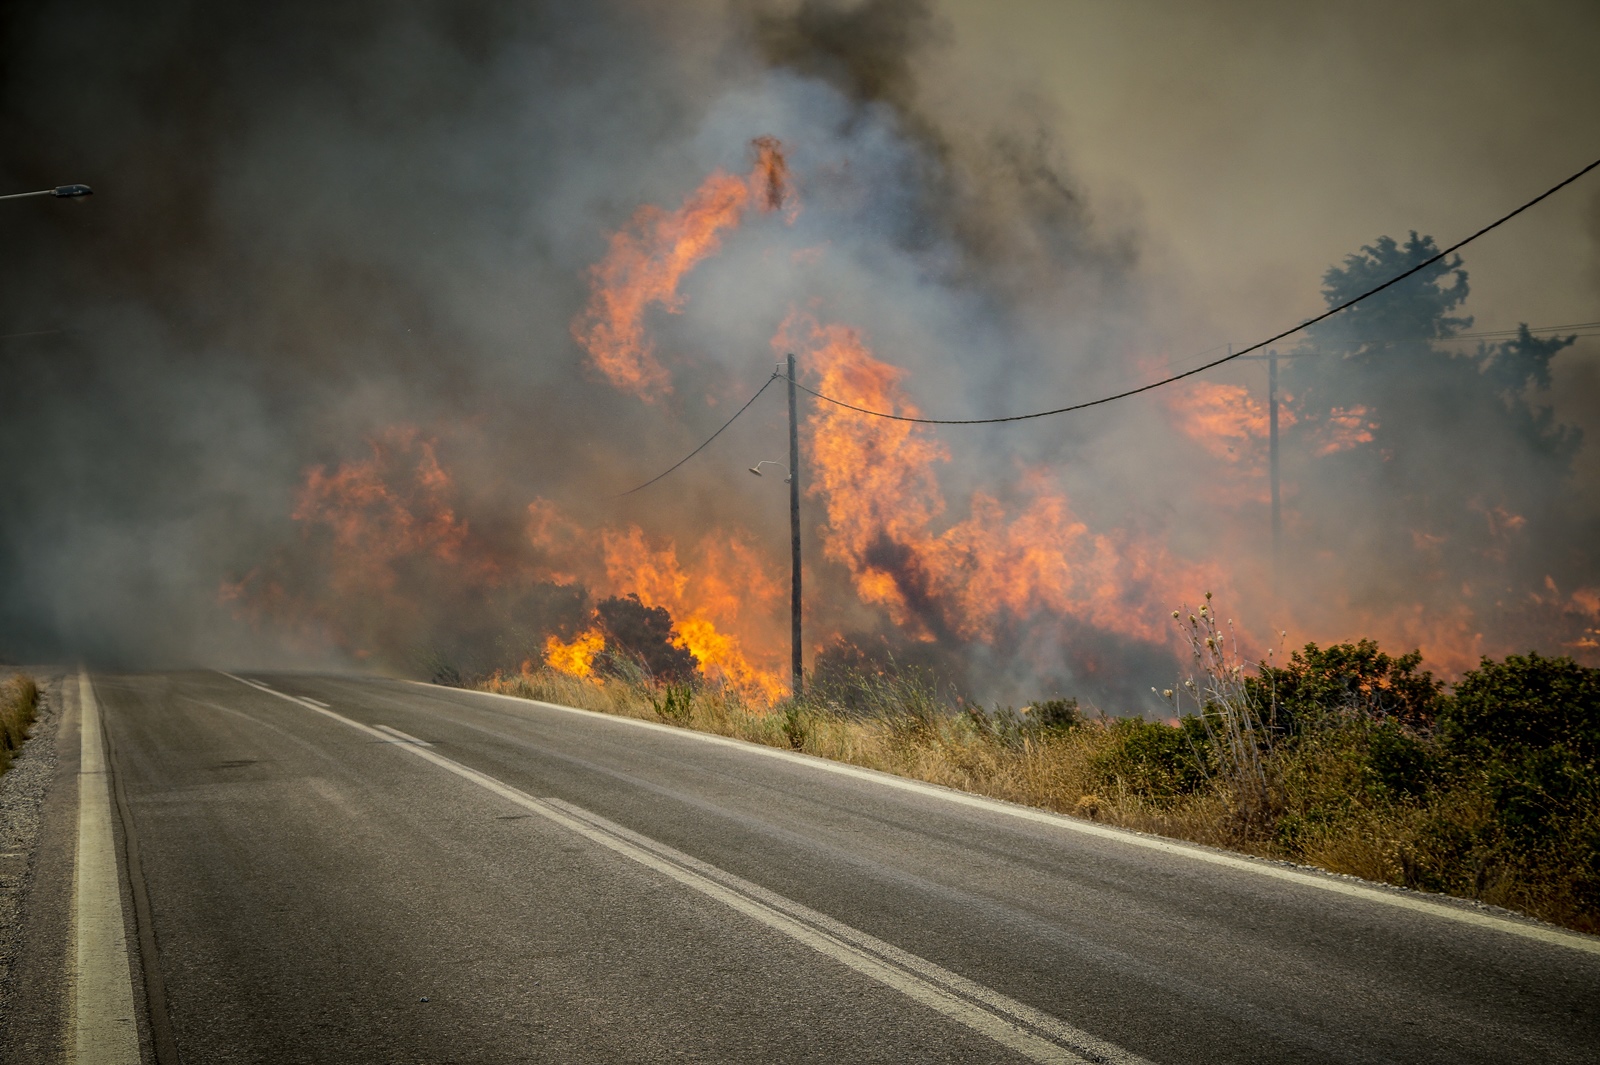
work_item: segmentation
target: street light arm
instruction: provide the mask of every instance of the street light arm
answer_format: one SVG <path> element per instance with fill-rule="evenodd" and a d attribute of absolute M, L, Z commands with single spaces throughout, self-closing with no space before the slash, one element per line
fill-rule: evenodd
<path fill-rule="evenodd" d="M 777 465 L 784 469 L 788 475 L 785 483 L 787 483 L 792 476 L 792 472 L 786 464 L 773 460 L 762 460 L 754 466 L 748 468 L 748 471 L 757 476 L 761 476 L 760 467 L 767 465 Z"/>
<path fill-rule="evenodd" d="M 88 196 L 93 194 L 92 188 L 82 184 L 69 184 L 32 192 L 0 195 L 0 200 L 5 200 L 46 196 L 62 198 L 70 198 Z"/>

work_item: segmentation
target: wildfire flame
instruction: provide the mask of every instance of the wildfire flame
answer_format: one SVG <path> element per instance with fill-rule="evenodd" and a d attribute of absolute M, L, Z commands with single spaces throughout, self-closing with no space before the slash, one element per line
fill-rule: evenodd
<path fill-rule="evenodd" d="M 894 622 L 932 640 L 949 633 L 966 639 L 995 640 L 1004 622 L 1046 613 L 1074 618 L 1135 639 L 1165 642 L 1171 637 L 1161 620 L 1164 604 L 1179 601 L 1186 588 L 1225 588 L 1221 572 L 1179 561 L 1154 540 L 1127 534 L 1093 533 L 1043 471 L 1026 471 L 1018 492 L 1027 502 L 1009 511 L 993 494 L 974 493 L 965 518 L 935 532 L 947 505 L 935 475 L 936 464 L 948 461 L 948 452 L 925 428 L 908 422 L 863 418 L 834 405 L 818 404 L 808 421 L 812 478 L 807 494 L 823 497 L 827 518 L 826 556 L 847 566 L 862 601 L 884 607 Z M 820 375 L 819 391 L 857 406 L 911 415 L 919 413 L 899 388 L 902 371 L 874 357 L 857 330 L 792 314 L 773 342 L 777 350 L 805 350 L 804 364 Z"/>
<path fill-rule="evenodd" d="M 495 552 L 474 541 L 469 523 L 456 513 L 453 481 L 436 454 L 436 442 L 413 427 L 396 425 L 369 438 L 367 457 L 306 470 L 290 516 L 301 524 L 306 549 L 318 565 L 313 573 L 284 553 L 235 580 L 221 582 L 218 596 L 239 618 L 259 623 L 270 619 L 287 628 L 291 643 L 308 649 L 336 645 L 358 658 L 367 658 L 375 645 L 401 640 L 422 610 L 401 586 L 403 575 L 416 570 L 419 562 L 449 575 L 445 588 L 481 592 L 504 583 L 508 568 Z"/>
<path fill-rule="evenodd" d="M 752 171 L 743 178 L 716 169 L 678 210 L 670 212 L 649 204 L 638 209 L 629 224 L 612 236 L 606 256 L 590 270 L 591 294 L 587 307 L 572 323 L 572 335 L 588 353 L 591 362 L 614 387 L 650 402 L 672 392 L 671 375 L 658 360 L 644 324 L 645 312 L 653 305 L 673 314 L 682 312 L 681 280 L 699 263 L 720 250 L 723 233 L 738 226 L 752 204 L 765 213 L 787 207 L 791 222 L 800 207 L 794 196 L 782 144 L 773 137 L 760 137 L 751 143 L 757 157 Z"/>
<path fill-rule="evenodd" d="M 287 619 L 306 640 L 332 640 L 359 657 L 384 638 L 397 647 L 393 627 L 428 611 L 422 598 L 459 586 L 480 594 L 539 583 L 584 588 L 594 598 L 630 595 L 672 614 L 675 645 L 694 654 L 706 677 L 768 704 L 787 694 L 783 563 L 739 529 L 711 528 L 696 541 L 673 542 L 631 523 L 587 527 L 545 498 L 528 503 L 523 535 L 514 548 L 493 549 L 457 511 L 454 486 L 431 438 L 399 426 L 374 437 L 365 458 L 307 470 L 292 513 L 324 564 L 315 581 L 297 580 L 280 558 L 221 586 L 218 598 L 246 617 Z M 925 425 L 873 418 L 817 402 L 803 423 L 805 490 L 824 512 L 818 527 L 825 561 L 841 568 L 860 603 L 833 609 L 835 619 L 872 607 L 912 640 L 1003 642 L 1027 626 L 1053 622 L 1149 643 L 1173 643 L 1169 610 L 1208 589 L 1233 602 L 1232 580 L 1218 563 L 1188 561 L 1167 547 L 1171 529 L 1093 528 L 1049 471 L 1022 468 L 1010 482 L 950 504 L 937 476 L 951 453 Z M 683 279 L 755 210 L 794 218 L 799 209 L 781 143 L 765 136 L 753 142 L 755 164 L 745 177 L 716 170 L 675 210 L 641 206 L 590 272 L 590 301 L 570 327 L 594 367 L 616 388 L 649 401 L 672 392 L 671 373 L 657 358 L 645 321 L 651 307 L 681 313 Z M 1176 430 L 1206 453 L 1223 503 L 1264 503 L 1268 411 L 1245 386 L 1196 382 L 1165 394 Z M 1305 605 L 1298 634 L 1325 641 L 1370 633 L 1392 646 L 1419 647 L 1446 674 L 1473 666 L 1486 642 L 1467 590 L 1447 609 L 1341 600 Z M 859 330 L 792 312 L 772 341 L 778 353 L 796 352 L 820 392 L 862 408 L 918 415 L 902 386 L 906 371 L 876 356 Z M 1379 425 L 1367 407 L 1334 408 L 1325 419 L 1300 411 L 1286 394 L 1278 410 L 1280 430 L 1296 426 L 1317 458 L 1373 443 Z M 593 678 L 608 635 L 593 619 L 570 639 L 543 632 L 542 657 L 550 669 Z M 1564 596 L 1549 580 L 1533 605 L 1582 628 L 1573 648 L 1600 649 L 1600 591 L 1586 586 Z M 1522 516 L 1484 505 L 1494 539 L 1507 543 L 1524 526 Z M 1412 530 L 1417 554 L 1440 566 L 1448 542 L 1432 530 Z M 420 570 L 438 573 L 409 601 L 402 585 Z M 1076 663 L 1086 673 L 1103 667 L 1096 651 L 1079 648 Z M 812 620 L 813 648 L 836 633 Z M 1259 644 L 1241 631 L 1245 656 L 1257 656 Z M 793 253 L 803 263 L 823 253 L 815 248 Z"/>
<path fill-rule="evenodd" d="M 593 676 L 593 659 L 604 650 L 606 640 L 605 635 L 597 629 L 590 629 L 578 635 L 571 643 L 565 643 L 555 634 L 547 638 L 544 649 L 545 663 L 551 668 L 568 675 L 587 678 Z M 529 664 L 525 662 L 525 671 Z"/>
<path fill-rule="evenodd" d="M 675 644 L 693 653 L 706 676 L 756 700 L 775 701 L 789 692 L 781 670 L 782 626 L 776 612 L 783 598 L 773 564 L 740 533 L 714 529 L 699 542 L 686 568 L 672 542 L 653 544 L 638 526 L 600 529 L 598 538 L 571 520 L 548 500 L 537 500 L 528 506 L 528 541 L 546 561 L 542 573 L 579 579 L 597 596 L 636 594 L 645 607 L 665 607 L 675 620 Z"/>
<path fill-rule="evenodd" d="M 1175 414 L 1179 429 L 1215 458 L 1234 463 L 1257 458 L 1258 444 L 1269 437 L 1270 421 L 1267 405 L 1253 395 L 1247 386 L 1195 382 L 1170 394 L 1169 408 Z M 1296 415 L 1285 402 L 1279 405 L 1279 429 L 1285 430 L 1297 423 Z"/>
<path fill-rule="evenodd" d="M 333 471 L 321 466 L 308 470 L 291 516 L 294 520 L 326 527 L 331 532 L 335 550 L 347 562 L 335 572 L 363 590 L 394 586 L 393 562 L 406 555 L 423 550 L 448 563 L 458 560 L 469 531 L 448 501 L 453 485 L 437 458 L 434 441 L 422 437 L 415 427 L 392 427 L 369 442 L 369 458 L 342 463 Z"/>
<path fill-rule="evenodd" d="M 1347 408 L 1337 407 L 1333 409 L 1323 429 L 1321 441 L 1316 448 L 1315 455 L 1322 457 L 1348 450 L 1373 441 L 1378 424 L 1371 417 L 1372 412 L 1365 406 L 1358 405 Z"/>

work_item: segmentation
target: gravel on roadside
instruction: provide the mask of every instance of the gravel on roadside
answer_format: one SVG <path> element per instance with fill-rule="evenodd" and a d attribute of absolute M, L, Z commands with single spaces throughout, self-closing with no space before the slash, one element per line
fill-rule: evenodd
<path fill-rule="evenodd" d="M 11 973 L 15 965 L 22 927 L 21 910 L 28 888 L 40 835 L 42 806 L 57 766 L 57 744 L 62 702 L 60 675 L 40 676 L 40 697 L 35 719 L 24 745 L 0 780 L 0 1015 L 5 1013 Z"/>

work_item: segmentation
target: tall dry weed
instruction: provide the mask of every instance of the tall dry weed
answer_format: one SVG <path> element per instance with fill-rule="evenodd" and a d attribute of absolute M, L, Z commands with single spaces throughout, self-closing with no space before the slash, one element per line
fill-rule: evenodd
<path fill-rule="evenodd" d="M 0 684 L 0 774 L 8 769 L 15 755 L 19 752 L 37 713 L 39 690 L 34 678 L 26 674 L 15 674 Z"/>

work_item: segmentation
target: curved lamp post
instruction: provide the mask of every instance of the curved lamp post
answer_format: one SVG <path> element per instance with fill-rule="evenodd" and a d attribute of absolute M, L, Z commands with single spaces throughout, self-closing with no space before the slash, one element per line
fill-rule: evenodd
<path fill-rule="evenodd" d="M 748 471 L 757 476 L 763 476 L 759 468 L 766 465 L 776 465 L 785 470 L 786 476 L 783 483 L 790 483 L 792 479 L 792 474 L 788 466 L 780 462 L 773 460 L 762 460 L 754 466 L 748 468 Z"/>

